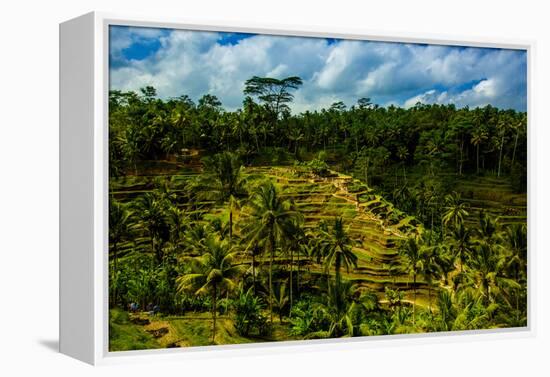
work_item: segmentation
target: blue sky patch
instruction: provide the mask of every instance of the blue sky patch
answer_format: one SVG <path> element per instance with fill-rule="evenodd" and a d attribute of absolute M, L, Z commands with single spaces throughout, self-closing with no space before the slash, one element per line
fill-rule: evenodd
<path fill-rule="evenodd" d="M 239 43 L 241 41 L 247 38 L 253 37 L 256 34 L 242 33 L 229 33 L 221 32 L 220 31 L 218 40 L 220 45 L 235 45 Z"/>

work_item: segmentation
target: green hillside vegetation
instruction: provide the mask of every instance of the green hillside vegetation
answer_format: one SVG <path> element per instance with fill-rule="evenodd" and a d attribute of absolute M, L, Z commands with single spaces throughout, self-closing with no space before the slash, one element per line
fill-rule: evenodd
<path fill-rule="evenodd" d="M 297 77 L 278 79 L 253 77 L 245 83 L 243 108 L 227 112 L 215 95 L 207 94 L 195 104 L 186 96 L 162 100 L 151 86 L 138 92 L 110 92 L 109 135 L 110 176 L 109 189 L 109 349 L 115 351 L 324 338 L 516 327 L 527 326 L 527 163 L 526 114 L 487 106 L 474 109 L 418 104 L 412 108 L 380 107 L 363 97 L 350 109 L 340 102 L 320 111 L 292 114 L 289 106 L 302 81 Z"/>

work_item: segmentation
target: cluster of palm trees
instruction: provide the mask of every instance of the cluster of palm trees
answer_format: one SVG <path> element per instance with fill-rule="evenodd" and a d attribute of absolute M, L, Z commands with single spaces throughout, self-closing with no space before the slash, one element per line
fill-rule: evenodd
<path fill-rule="evenodd" d="M 166 269 L 177 271 L 172 282 L 158 281 L 161 287 L 173 287 L 172 297 L 176 302 L 178 294 L 208 295 L 213 321 L 212 336 L 214 340 L 219 299 L 240 287 L 241 294 L 250 287 L 256 296 L 263 292 L 269 308 L 270 322 L 273 322 L 273 313 L 277 310 L 281 319 L 283 313 L 292 310 L 294 296 L 293 289 L 300 288 L 293 276 L 295 266 L 299 278 L 300 266 L 305 261 L 299 257 L 295 264 L 294 255 L 305 256 L 324 263 L 326 276 L 330 267 L 334 266 L 336 286 L 341 284 L 341 269 L 356 265 L 357 258 L 350 249 L 351 240 L 344 230 L 342 220 L 337 218 L 331 228 L 323 227 L 315 241 L 302 227 L 303 217 L 290 201 L 279 195 L 277 188 L 272 182 L 267 181 L 253 188 L 249 194 L 236 156 L 225 151 L 204 160 L 204 172 L 188 186 L 198 201 L 208 199 L 219 204 L 225 204 L 229 213 L 227 224 L 222 226 L 216 222 L 190 221 L 189 214 L 178 208 L 175 201 L 176 197 L 165 185 L 126 204 L 112 199 L 110 206 L 110 247 L 112 264 L 111 273 L 111 306 L 126 306 L 132 299 L 145 308 L 149 299 L 154 304 L 159 304 L 158 287 L 154 287 L 155 274 L 146 274 L 143 264 L 152 266 L 152 270 L 166 274 Z M 275 258 L 290 256 L 288 279 L 279 279 L 276 290 L 273 280 Z M 126 248 L 126 275 L 136 275 L 120 279 L 119 265 L 120 243 L 132 244 Z M 266 286 L 259 287 L 257 267 L 259 257 L 267 269 L 268 280 Z M 234 209 L 242 206 L 239 223 L 234 227 Z M 144 243 L 145 247 L 139 249 L 133 240 L 141 237 L 149 241 Z M 251 286 L 245 287 L 236 281 L 251 277 Z M 142 298 L 130 288 L 136 286 L 145 294 Z M 174 310 L 174 304 L 162 307 L 166 311 Z M 150 255 L 148 262 L 135 261 Z M 238 236 L 233 228 L 239 229 Z"/>
<path fill-rule="evenodd" d="M 245 82 L 243 108 L 228 112 L 213 94 L 204 95 L 196 104 L 187 96 L 159 100 L 153 87 L 142 88 L 141 93 L 114 91 L 109 94 L 109 163 L 112 182 L 138 181 L 141 193 L 109 199 L 110 306 L 146 310 L 156 307 L 164 314 L 181 314 L 186 311 L 209 311 L 212 316 L 212 342 L 216 342 L 217 319 L 220 314 L 229 315 L 241 335 L 265 336 L 274 325 L 274 313 L 292 336 L 314 338 L 482 328 L 526 325 L 527 240 L 525 223 L 502 226 L 484 212 L 474 224 L 467 204 L 453 191 L 456 178 L 475 179 L 483 174 L 509 177 L 516 191 L 526 190 L 527 143 L 526 114 L 492 107 L 456 109 L 453 105 L 417 105 L 411 108 L 380 107 L 363 97 L 348 109 L 342 101 L 322 110 L 292 115 L 289 106 L 302 83 L 298 76 L 281 79 L 254 77 Z M 242 165 L 277 164 L 297 164 L 320 176 L 330 167 L 353 175 L 420 223 L 422 231 L 398 243 L 399 255 L 385 266 L 392 278 L 381 290 L 352 279 L 350 274 L 357 266 L 356 243 L 342 218 L 320 221 L 316 228 L 306 227 L 299 208 L 270 179 L 250 179 Z M 143 185 L 147 162 L 180 158 L 189 148 L 206 155 L 201 162 L 201 173 L 191 178 L 158 178 Z"/>
<path fill-rule="evenodd" d="M 443 219 L 445 223 L 451 224 L 447 233 L 438 233 L 428 230 L 421 235 L 409 238 L 401 244 L 400 253 L 405 270 L 413 277 L 413 312 L 412 319 L 414 325 L 417 290 L 417 279 L 422 277 L 428 288 L 428 311 L 433 320 L 432 291 L 436 281 L 437 303 L 436 309 L 439 317 L 444 316 L 442 327 L 437 327 L 434 322 L 428 327 L 446 331 L 453 330 L 505 326 L 511 327 L 526 325 L 527 275 L 527 234 L 526 225 L 521 223 L 500 227 L 492 216 L 482 212 L 477 223 L 466 224 L 464 220 L 468 212 L 455 193 L 447 202 L 455 204 L 448 207 Z M 467 326 L 462 322 L 474 307 L 478 313 L 470 319 L 471 324 Z M 454 326 L 450 321 L 451 313 L 456 322 Z"/>
<path fill-rule="evenodd" d="M 186 185 L 190 207 L 177 206 L 182 195 L 176 195 L 167 181 L 158 181 L 155 189 L 125 203 L 112 199 L 110 204 L 111 306 L 125 306 L 136 302 L 142 309 L 158 304 L 164 313 L 180 313 L 184 306 L 189 310 L 209 310 L 212 315 L 212 343 L 216 336 L 216 319 L 220 312 L 228 313 L 233 301 L 236 327 L 247 334 L 253 331 L 263 334 L 277 312 L 281 323 L 286 316 L 293 333 L 305 337 L 353 336 L 371 334 L 520 325 L 526 321 L 526 228 L 520 224 L 502 228 L 488 214 L 483 214 L 475 226 L 467 225 L 468 208 L 455 192 L 446 197 L 441 232 L 427 229 L 420 235 L 412 236 L 399 244 L 399 257 L 393 263 L 394 275 L 408 274 L 413 293 L 411 302 L 404 297 L 405 292 L 389 285 L 384 299 L 345 278 L 357 265 L 358 258 L 353 251 L 356 242 L 349 234 L 342 218 L 320 223 L 317 229 L 304 228 L 303 216 L 293 202 L 280 194 L 276 185 L 271 181 L 249 182 L 236 154 L 223 152 L 204 159 L 204 172 Z M 195 219 L 190 209 L 202 203 L 226 210 L 226 220 Z M 418 289 L 428 289 L 428 304 L 417 304 Z M 470 316 L 466 326 L 464 316 Z M 417 321 L 419 308 L 421 321 Z"/>
<path fill-rule="evenodd" d="M 237 149 L 242 156 L 252 159 L 275 149 L 283 150 L 298 159 L 307 159 L 310 154 L 322 150 L 337 151 L 342 170 L 353 171 L 369 183 L 376 183 L 375 177 L 385 174 L 390 166 L 401 171 L 406 181 L 406 167 L 421 164 L 432 174 L 443 166 L 459 175 L 492 173 L 496 175 L 513 177 L 518 189 L 525 189 L 523 182 L 526 172 L 527 120 L 526 113 L 509 110 L 500 110 L 489 105 L 482 108 L 457 108 L 453 105 L 417 105 L 408 109 L 393 106 L 379 107 L 366 98 L 361 98 L 349 108 L 340 101 L 325 109 L 292 114 L 289 105 L 293 98 L 292 91 L 300 89 L 301 78 L 291 77 L 282 80 L 255 77 L 245 82 L 243 106 L 235 111 L 226 111 L 217 97 L 207 93 L 195 103 L 187 96 L 164 100 L 157 98 L 155 88 L 143 88 L 140 93 L 115 91 L 110 92 L 110 141 L 111 175 L 118 176 L 137 171 L 138 161 L 165 158 L 187 148 L 207 149 L 214 152 Z"/>

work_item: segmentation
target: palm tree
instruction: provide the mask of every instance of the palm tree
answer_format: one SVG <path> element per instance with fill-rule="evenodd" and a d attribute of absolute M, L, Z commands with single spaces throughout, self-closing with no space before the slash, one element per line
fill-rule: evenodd
<path fill-rule="evenodd" d="M 520 133 L 522 133 L 526 127 L 527 125 L 527 118 L 526 114 L 522 114 L 519 121 L 517 122 L 513 128 L 516 132 L 515 140 L 514 145 L 511 163 L 512 168 L 514 165 L 515 159 L 517 146 Z"/>
<path fill-rule="evenodd" d="M 235 316 L 234 320 L 236 329 L 239 334 L 243 336 L 249 336 L 250 332 L 255 329 L 256 329 L 261 336 L 265 329 L 264 325 L 266 321 L 262 313 L 264 306 L 262 299 L 254 294 L 251 287 L 246 291 L 243 284 L 240 284 L 237 297 L 233 302 L 233 307 L 235 312 Z"/>
<path fill-rule="evenodd" d="M 439 291 L 437 302 L 438 309 L 437 314 L 437 330 L 442 331 L 449 331 L 453 330 L 454 324 L 457 314 L 454 301 L 452 293 L 446 290 Z"/>
<path fill-rule="evenodd" d="M 239 144 L 242 149 L 243 145 L 243 134 L 247 131 L 245 118 L 244 117 L 240 111 L 239 109 L 235 114 L 236 115 L 232 120 L 232 130 L 233 134 L 238 134 Z"/>
<path fill-rule="evenodd" d="M 407 181 L 406 176 L 405 164 L 409 154 L 408 149 L 406 146 L 399 146 L 397 152 L 397 156 L 398 158 L 401 162 L 403 170 L 403 175 L 405 183 Z"/>
<path fill-rule="evenodd" d="M 115 272 L 116 272 L 118 259 L 118 244 L 130 235 L 134 227 L 133 214 L 128 208 L 129 207 L 113 198 L 111 198 L 109 205 L 109 241 L 113 255 L 113 263 Z"/>
<path fill-rule="evenodd" d="M 522 277 L 527 273 L 527 228 L 526 224 L 513 224 L 506 227 L 505 238 L 509 246 L 510 253 L 508 263 L 512 270 L 515 280 L 519 282 Z"/>
<path fill-rule="evenodd" d="M 300 141 L 303 140 L 304 136 L 300 129 L 296 127 L 290 129 L 288 136 L 289 140 L 290 141 L 294 143 L 294 151 L 293 153 L 295 157 L 297 155 L 298 147 Z"/>
<path fill-rule="evenodd" d="M 482 128 L 476 128 L 472 133 L 471 142 L 475 147 L 476 145 L 476 169 L 478 176 L 479 174 L 479 166 L 480 146 L 481 144 L 488 139 L 488 134 L 486 130 Z"/>
<path fill-rule="evenodd" d="M 415 237 L 410 237 L 401 244 L 399 248 L 399 253 L 403 258 L 405 262 L 405 269 L 409 274 L 413 276 L 413 326 L 415 323 L 415 311 L 417 291 L 417 286 L 416 286 L 418 274 L 422 271 L 423 267 L 423 259 L 422 254 L 423 252 L 422 245 L 419 239 Z"/>
<path fill-rule="evenodd" d="M 329 283 L 325 298 L 325 302 L 319 305 L 318 308 L 329 321 L 327 330 L 321 330 L 308 334 L 308 338 L 350 337 L 354 336 L 354 330 L 357 324 L 353 322 L 358 311 L 366 311 L 371 305 L 370 296 L 364 296 L 354 301 L 353 297 L 357 296 L 355 287 L 348 280 L 339 284 L 335 282 Z"/>
<path fill-rule="evenodd" d="M 467 288 L 450 297 L 456 309 L 456 316 L 452 324 L 452 330 L 470 330 L 474 329 L 487 328 L 489 317 L 496 308 L 494 305 L 488 307 L 484 305 L 484 296 L 477 294 L 474 289 Z"/>
<path fill-rule="evenodd" d="M 380 138 L 380 132 L 376 129 L 374 127 L 370 127 L 365 130 L 364 135 L 365 140 L 367 144 L 371 147 L 373 147 L 377 146 Z"/>
<path fill-rule="evenodd" d="M 442 274 L 444 285 L 449 285 L 449 274 L 456 269 L 455 264 L 456 257 L 452 252 L 450 246 L 446 244 L 437 244 L 437 258 L 436 262 L 439 270 Z"/>
<path fill-rule="evenodd" d="M 235 208 L 238 204 L 238 199 L 246 196 L 246 192 L 242 175 L 243 166 L 241 166 L 237 156 L 229 152 L 223 152 L 208 158 L 203 159 L 205 175 L 204 173 L 197 183 L 199 192 L 199 196 L 207 200 L 215 200 L 221 203 L 229 202 L 229 239 L 232 240 L 233 230 L 233 213 Z"/>
<path fill-rule="evenodd" d="M 169 224 L 171 228 L 171 242 L 176 245 L 182 240 L 185 228 L 188 221 L 187 215 L 185 214 L 184 210 L 179 209 L 177 206 L 173 205 L 168 208 L 167 215 L 167 219 Z"/>
<path fill-rule="evenodd" d="M 341 267 L 345 267 L 348 273 L 350 266 L 357 267 L 357 262 L 358 258 L 353 251 L 351 244 L 353 243 L 343 226 L 343 219 L 340 217 L 335 217 L 333 227 L 327 232 L 322 230 L 321 237 L 322 237 L 321 246 L 323 249 L 325 269 L 327 270 L 334 266 L 335 274 L 335 280 L 336 284 L 341 284 Z"/>
<path fill-rule="evenodd" d="M 509 246 L 510 253 L 507 257 L 507 266 L 516 282 L 524 289 L 527 271 L 527 228 L 525 224 L 514 224 L 507 227 L 506 230 L 505 237 Z M 519 308 L 520 292 L 520 288 L 518 288 L 515 295 L 516 317 L 516 321 L 519 322 L 519 316 L 520 312 Z"/>
<path fill-rule="evenodd" d="M 452 230 L 452 242 L 450 246 L 450 249 L 453 254 L 454 258 L 459 262 L 460 266 L 460 272 L 463 273 L 463 267 L 470 253 L 471 249 L 471 231 L 461 223 Z"/>
<path fill-rule="evenodd" d="M 282 323 L 283 314 L 284 314 L 288 307 L 290 302 L 289 300 L 289 296 L 287 292 L 287 283 L 279 283 L 277 287 L 273 293 L 273 298 L 275 310 L 277 311 L 279 318 L 279 322 Z"/>
<path fill-rule="evenodd" d="M 497 135 L 494 140 L 495 146 L 499 149 L 498 166 L 497 177 L 500 177 L 502 157 L 506 134 L 508 126 L 506 117 L 499 120 L 497 124 Z"/>
<path fill-rule="evenodd" d="M 186 145 L 186 135 L 190 126 L 190 119 L 189 115 L 188 110 L 185 106 L 180 105 L 172 110 L 170 116 L 170 120 L 173 127 L 181 137 L 181 141 L 180 145 Z"/>
<path fill-rule="evenodd" d="M 301 228 L 297 224 L 295 234 L 292 238 L 287 240 L 285 243 L 286 244 L 284 248 L 286 252 L 290 255 L 289 266 L 289 291 L 290 311 L 292 310 L 293 302 L 293 281 L 294 259 L 294 255 L 295 251 L 299 258 L 301 244 L 303 236 L 303 232 Z M 299 271 L 299 265 L 298 268 Z"/>
<path fill-rule="evenodd" d="M 130 236 L 135 226 L 133 219 L 132 213 L 128 208 L 128 206 L 115 200 L 114 198 L 111 198 L 109 205 L 109 242 L 113 255 L 113 275 L 116 276 L 118 269 L 118 261 L 119 243 Z M 114 286 L 113 293 L 113 304 L 116 304 L 117 296 L 117 290 Z"/>
<path fill-rule="evenodd" d="M 479 212 L 479 221 L 478 226 L 476 229 L 476 234 L 479 239 L 485 242 L 489 243 L 493 243 L 499 240 L 501 236 L 498 231 L 496 222 L 494 218 L 490 215 L 483 211 Z"/>
<path fill-rule="evenodd" d="M 215 343 L 216 327 L 217 305 L 218 299 L 223 293 L 232 291 L 236 285 L 235 281 L 241 272 L 240 266 L 234 265 L 235 252 L 231 249 L 227 241 L 222 241 L 218 238 L 210 235 L 200 244 L 202 255 L 194 258 L 193 272 L 181 276 L 176 279 L 178 286 L 178 292 L 189 290 L 193 290 L 196 295 L 211 295 L 212 303 L 211 309 L 213 325 L 212 328 L 212 342 Z"/>
<path fill-rule="evenodd" d="M 446 207 L 446 211 L 442 219 L 444 224 L 447 225 L 450 221 L 455 227 L 464 221 L 464 217 L 468 216 L 469 214 L 467 210 L 468 206 L 467 203 L 461 202 L 460 196 L 457 192 L 453 192 L 445 197 Z"/>
<path fill-rule="evenodd" d="M 439 271 L 437 262 L 438 252 L 438 245 L 433 245 L 424 248 L 423 252 L 421 254 L 422 262 L 422 266 L 421 272 L 428 287 L 429 309 L 431 315 L 432 312 L 432 290 L 434 277 L 436 277 Z"/>
<path fill-rule="evenodd" d="M 155 256 L 157 264 L 158 263 L 162 262 L 163 255 L 161 245 L 159 243 L 169 238 L 169 227 L 166 216 L 167 203 L 165 201 L 161 200 L 153 193 L 147 193 L 140 197 L 139 197 L 135 203 L 135 212 L 141 223 L 141 227 L 145 229 L 150 238 L 151 244 L 151 251 Z"/>
<path fill-rule="evenodd" d="M 262 241 L 270 257 L 269 268 L 269 294 L 270 320 L 273 321 L 273 287 L 272 282 L 273 262 L 276 249 L 283 241 L 291 239 L 296 235 L 296 226 L 302 218 L 301 214 L 293 209 L 290 201 L 282 199 L 279 195 L 273 183 L 268 182 L 256 188 L 248 204 L 249 210 L 248 218 L 244 220 L 243 232 L 246 236 L 248 243 L 247 250 Z"/>
<path fill-rule="evenodd" d="M 184 236 L 183 243 L 185 246 L 185 251 L 193 255 L 197 255 L 200 253 L 201 243 L 208 235 L 212 233 L 212 228 L 207 224 L 194 223 L 185 231 Z"/>
<path fill-rule="evenodd" d="M 125 158 L 133 168 L 134 172 L 134 175 L 138 176 L 137 162 L 142 154 L 140 138 L 139 132 L 137 127 L 128 127 L 125 133 L 122 137 L 123 141 L 123 151 Z"/>
<path fill-rule="evenodd" d="M 484 298 L 486 304 L 492 303 L 497 295 L 501 294 L 503 289 L 510 288 L 520 289 L 520 285 L 512 279 L 505 277 L 504 271 L 506 260 L 502 254 L 498 252 L 498 245 L 493 245 L 486 242 L 481 242 L 476 248 L 474 253 L 472 253 L 468 263 L 469 268 L 468 273 L 469 285 L 478 291 Z"/>
<path fill-rule="evenodd" d="M 251 271 L 253 282 L 253 293 L 256 294 L 256 285 L 257 285 L 256 281 L 257 277 L 256 266 L 256 257 L 258 257 L 261 253 L 262 249 L 259 244 L 254 244 L 253 246 L 247 249 L 251 257 Z"/>

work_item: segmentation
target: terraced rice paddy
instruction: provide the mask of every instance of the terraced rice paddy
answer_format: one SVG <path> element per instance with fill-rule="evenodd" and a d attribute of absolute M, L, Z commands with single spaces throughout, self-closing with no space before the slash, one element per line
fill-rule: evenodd
<path fill-rule="evenodd" d="M 277 183 L 281 189 L 281 195 L 291 199 L 303 215 L 305 228 L 317 228 L 321 221 L 331 222 L 335 217 L 342 217 L 347 231 L 357 244 L 353 249 L 359 259 L 357 268 L 343 273 L 343 277 L 354 282 L 360 287 L 368 288 L 382 295 L 385 286 L 398 287 L 405 292 L 407 297 L 412 294 L 413 286 L 409 275 L 392 273 L 400 263 L 397 247 L 398 242 L 414 232 L 421 232 L 421 226 L 409 224 L 414 222 L 413 218 L 401 213 L 399 221 L 394 224 L 386 224 L 387 213 L 393 211 L 398 212 L 392 205 L 363 186 L 364 190 L 354 192 L 350 191 L 350 187 L 359 186 L 360 182 L 347 175 L 335 173 L 333 177 L 312 179 L 313 178 L 300 178 L 291 167 L 254 167 L 246 170 L 251 175 L 268 177 Z M 417 302 L 421 304 L 427 300 L 427 288 L 420 280 L 417 284 Z M 323 273 L 323 269 L 319 267 L 310 267 L 310 271 Z"/>
<path fill-rule="evenodd" d="M 405 262 L 398 252 L 399 244 L 410 236 L 424 233 L 424 228 L 415 217 L 401 211 L 377 192 L 350 176 L 333 171 L 325 178 L 306 173 L 298 167 L 285 166 L 251 166 L 243 168 L 242 173 L 250 190 L 268 180 L 275 184 L 281 197 L 290 201 L 303 217 L 303 230 L 314 233 L 323 224 L 331 224 L 335 218 L 342 218 L 346 232 L 353 241 L 352 251 L 357 256 L 357 267 L 342 270 L 342 279 L 352 282 L 358 292 L 375 293 L 381 305 L 387 305 L 386 287 L 403 293 L 403 301 L 425 309 L 434 310 L 437 291 L 444 289 L 438 284 L 428 285 L 419 274 L 415 287 L 411 276 L 405 269 Z M 166 160 L 158 171 L 151 167 L 140 175 L 111 179 L 110 195 L 121 203 L 132 202 L 148 193 L 161 192 L 168 197 L 196 224 L 209 224 L 215 219 L 227 224 L 229 217 L 228 204 L 206 200 L 198 201 L 190 190 L 190 185 L 202 172 L 200 162 L 182 163 Z M 142 311 L 136 314 L 121 312 L 114 313 L 115 322 L 112 329 L 116 334 L 112 349 L 123 350 L 130 344 L 139 344 L 145 348 L 163 348 L 206 345 L 213 343 L 209 336 L 211 332 L 210 313 L 202 312 L 157 317 Z M 515 194 L 507 180 L 491 177 L 466 177 L 455 181 L 454 189 L 459 192 L 468 209 L 464 222 L 475 227 L 481 212 L 491 214 L 500 225 L 526 223 L 526 194 Z M 226 344 L 298 339 L 292 335 L 288 324 L 274 324 L 269 335 L 244 337 L 238 334 L 233 320 L 220 315 L 216 327 L 216 344 Z M 288 255 L 276 254 L 273 263 L 284 274 L 288 274 L 288 265 L 293 264 L 311 282 L 334 278 L 335 272 L 305 256 L 295 255 L 292 264 Z M 152 239 L 145 234 L 120 243 L 118 249 L 120 261 L 137 252 L 150 253 Z M 233 218 L 237 224 L 248 216 L 246 205 L 234 209 Z M 248 267 L 252 262 L 250 255 L 241 251 L 234 262 Z M 256 258 L 256 268 L 267 270 L 269 257 L 265 254 Z M 237 225 L 233 233 L 240 237 L 241 229 Z"/>
<path fill-rule="evenodd" d="M 383 296 L 384 286 L 390 285 L 404 291 L 406 300 L 412 301 L 412 282 L 410 276 L 403 273 L 395 274 L 400 264 L 397 248 L 398 242 L 414 232 L 422 232 L 421 228 L 411 216 L 401 213 L 379 195 L 375 194 L 352 177 L 334 172 L 333 176 L 325 178 L 313 178 L 301 177 L 294 168 L 286 166 L 277 167 L 247 167 L 244 174 L 252 182 L 270 179 L 280 188 L 281 196 L 292 200 L 304 218 L 304 227 L 308 229 L 317 228 L 322 221 L 329 222 L 336 217 L 342 217 L 346 228 L 350 235 L 357 243 L 353 248 L 358 258 L 358 265 L 356 269 L 344 272 L 343 277 L 356 283 L 358 287 L 368 288 Z M 153 190 L 160 176 L 145 176 L 131 177 L 112 182 L 111 193 L 117 200 L 128 201 Z M 176 174 L 164 174 L 162 178 L 170 180 L 172 187 L 170 193 L 181 199 L 188 193 L 185 184 L 200 173 L 200 168 L 191 169 L 187 166 L 182 170 L 181 165 L 174 163 L 172 168 L 177 169 Z M 210 213 L 223 218 L 225 208 L 212 202 L 188 202 L 184 200 L 178 200 L 180 208 L 185 208 L 188 214 L 208 219 Z M 148 249 L 150 241 L 146 236 L 120 245 L 121 257 L 133 250 Z M 420 278 L 417 284 L 417 304 L 421 305 L 427 301 L 427 289 Z M 319 266 L 303 266 L 314 274 L 324 274 L 324 269 Z M 399 221 L 392 223 L 387 222 L 388 213 L 397 213 Z M 278 258 L 275 263 L 284 264 L 284 259 Z M 360 191 L 352 191 L 354 186 L 359 187 Z M 241 263 L 248 263 L 246 256 Z"/>
<path fill-rule="evenodd" d="M 469 216 L 464 220 L 472 224 L 478 220 L 480 212 L 483 211 L 494 216 L 500 224 L 522 224 L 527 222 L 527 197 L 525 193 L 514 193 L 512 188 L 506 180 L 493 177 L 476 177 L 476 179 L 458 180 L 457 189 L 462 195 L 462 200 L 469 204 Z"/>

